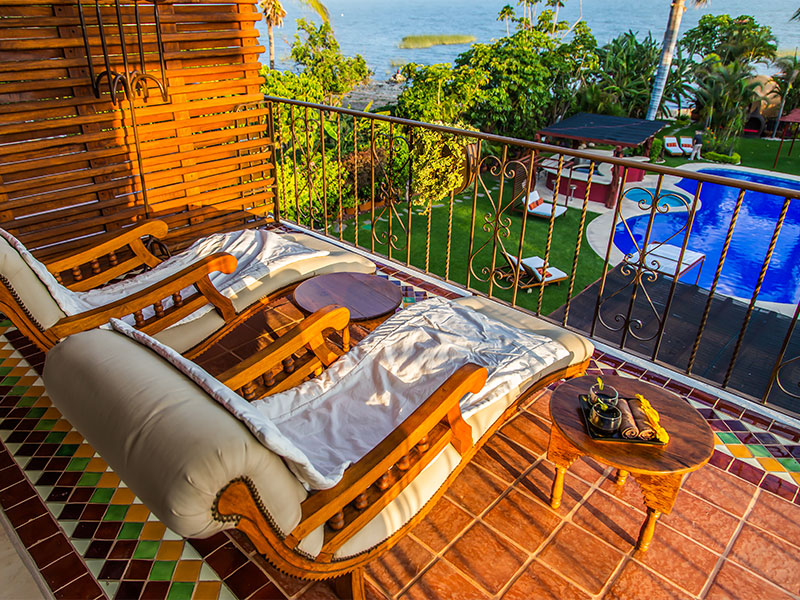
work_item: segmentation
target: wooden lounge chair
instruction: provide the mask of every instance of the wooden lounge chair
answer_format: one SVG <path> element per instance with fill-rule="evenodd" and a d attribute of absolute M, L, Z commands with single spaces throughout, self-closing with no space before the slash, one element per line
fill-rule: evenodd
<path fill-rule="evenodd" d="M 50 286 L 79 293 L 96 289 L 113 280 L 138 269 L 155 267 L 163 262 L 146 248 L 142 237 L 162 238 L 168 231 L 164 221 L 151 220 L 104 239 L 93 247 L 43 265 L 43 275 L 37 275 L 19 251 L 5 239 L 0 239 L 0 310 L 28 337 L 46 352 L 62 337 L 108 323 L 109 318 L 133 315 L 138 327 L 179 351 L 196 355 L 208 346 L 232 324 L 258 307 L 260 300 L 273 298 L 313 275 L 337 271 L 373 272 L 376 266 L 369 260 L 311 236 L 300 234 L 285 234 L 288 239 L 312 249 L 328 251 L 327 256 L 306 259 L 271 272 L 231 298 L 222 295 L 210 282 L 209 275 L 214 272 L 235 273 L 237 260 L 225 253 L 215 253 L 146 288 L 95 309 L 67 314 L 55 299 Z M 179 321 L 209 303 L 216 309 L 186 324 Z M 180 291 L 193 285 L 197 292 L 182 298 Z M 53 275 L 49 282 L 42 280 L 48 271 Z M 153 312 L 152 316 L 144 317 L 143 310 Z M 168 309 L 163 303 L 170 298 Z"/>
<path fill-rule="evenodd" d="M 463 418 L 459 404 L 466 393 L 479 393 L 487 377 L 487 370 L 476 364 L 453 366 L 451 376 L 416 400 L 418 404 L 396 428 L 349 467 L 335 486 L 310 493 L 301 482 L 294 463 L 263 446 L 252 430 L 212 397 L 209 385 L 258 389 L 262 375 L 305 346 L 313 348 L 315 356 L 302 368 L 307 375 L 333 360 L 324 347 L 322 330 L 346 328 L 348 320 L 347 310 L 337 306 L 320 310 L 243 364 L 202 385 L 186 376 L 194 364 L 184 359 L 183 373 L 161 355 L 117 331 L 96 329 L 68 337 L 47 353 L 44 382 L 55 405 L 165 525 L 186 537 L 206 537 L 233 527 L 246 534 L 260 553 L 283 572 L 310 580 L 337 578 L 335 584 L 344 598 L 364 598 L 362 567 L 391 547 L 425 516 L 479 449 L 517 409 L 520 402 L 556 379 L 583 374 L 593 350 L 591 344 L 577 335 L 485 298 L 469 297 L 453 303 L 480 313 L 480 318 L 546 337 L 549 348 L 559 348 L 558 359 L 534 372 L 527 372 L 518 385 L 502 390 L 492 402 Z M 337 412 L 354 401 L 351 386 L 337 403 Z M 394 396 L 379 394 L 382 402 L 393 402 Z M 356 430 L 370 427 L 358 420 Z M 338 368 L 335 362 L 323 379 Z M 368 335 L 351 353 L 369 341 Z M 238 405 L 251 406 L 237 396 Z"/>
<path fill-rule="evenodd" d="M 672 136 L 664 136 L 664 148 L 669 154 L 674 156 L 683 155 L 683 151 L 680 146 L 676 137 Z"/>
<path fill-rule="evenodd" d="M 679 138 L 681 150 L 682 150 L 684 154 L 691 155 L 693 150 L 694 143 L 692 137 L 687 137 L 683 136 Z"/>
<path fill-rule="evenodd" d="M 544 262 L 537 254 L 520 260 L 520 270 L 518 284 L 519 289 L 525 290 L 531 292 L 532 288 L 540 286 L 542 281 Z M 505 280 L 513 281 L 517 267 L 517 257 L 507 252 L 501 244 L 501 252 L 507 264 L 500 268 L 501 275 Z M 554 283 L 558 284 L 568 278 L 568 275 L 563 271 L 548 264 L 545 279 L 545 285 Z"/>
<path fill-rule="evenodd" d="M 534 190 L 530 195 L 526 206 L 528 214 L 531 216 L 548 219 L 553 215 L 553 203 L 548 201 L 544 201 L 540 196 L 538 192 Z M 555 210 L 554 219 L 564 214 L 567 210 L 566 206 L 556 205 Z"/>

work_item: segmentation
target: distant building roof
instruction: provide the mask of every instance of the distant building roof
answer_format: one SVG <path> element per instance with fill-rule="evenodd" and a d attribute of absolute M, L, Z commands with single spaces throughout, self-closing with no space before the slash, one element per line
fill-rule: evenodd
<path fill-rule="evenodd" d="M 539 131 L 541 135 L 546 136 L 627 147 L 637 147 L 646 141 L 667 125 L 665 121 L 655 121 L 586 113 L 582 112 Z"/>
<path fill-rule="evenodd" d="M 796 108 L 789 113 L 782 116 L 780 119 L 781 122 L 800 123 L 800 108 Z"/>

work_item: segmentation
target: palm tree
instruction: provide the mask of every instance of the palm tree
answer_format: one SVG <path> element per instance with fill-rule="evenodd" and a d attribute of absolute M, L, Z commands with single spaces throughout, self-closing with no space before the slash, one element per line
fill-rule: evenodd
<path fill-rule="evenodd" d="M 665 87 L 677 41 L 679 29 L 683 14 L 686 9 L 684 0 L 673 0 L 670 11 L 668 23 L 663 42 L 660 60 L 652 90 L 649 108 L 646 116 L 646 120 L 654 120 L 661 104 Z M 708 0 L 693 0 L 694 5 L 698 7 L 704 6 Z"/>
<path fill-rule="evenodd" d="M 552 32 L 554 32 L 558 21 L 558 16 L 560 7 L 565 7 L 565 0 L 547 0 L 546 5 L 550 7 L 554 7 L 555 9 L 552 28 Z"/>
<path fill-rule="evenodd" d="M 778 90 L 781 96 L 781 101 L 778 114 L 773 131 L 773 137 L 777 137 L 777 133 L 781 117 L 783 113 L 787 97 L 791 91 L 794 83 L 800 73 L 800 61 L 796 53 L 792 56 L 784 56 L 777 59 L 774 63 L 781 71 L 780 76 L 774 78 L 778 86 Z"/>
<path fill-rule="evenodd" d="M 507 36 L 511 35 L 510 34 L 509 23 L 514 16 L 515 12 L 512 6 L 507 4 L 502 8 L 498 14 L 497 20 L 505 20 L 507 31 Z"/>
<path fill-rule="evenodd" d="M 268 31 L 269 46 L 270 66 L 271 70 L 275 68 L 275 52 L 273 28 L 282 26 L 287 13 L 283 7 L 280 0 L 260 0 L 260 5 L 263 13 L 264 13 Z M 322 19 L 324 23 L 329 23 L 329 10 L 318 0 L 298 0 L 302 3 L 312 8 Z"/>

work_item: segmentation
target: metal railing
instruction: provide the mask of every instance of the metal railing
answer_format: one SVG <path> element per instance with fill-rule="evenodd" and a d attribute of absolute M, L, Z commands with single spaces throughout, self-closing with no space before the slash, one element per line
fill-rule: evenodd
<path fill-rule="evenodd" d="M 800 413 L 800 334 L 795 335 L 800 305 L 796 297 L 779 305 L 765 302 L 764 284 L 777 247 L 797 241 L 795 232 L 780 236 L 790 210 L 800 210 L 800 191 L 579 150 L 293 100 L 266 97 L 271 117 L 267 125 L 274 141 L 280 219 L 306 227 L 475 293 L 485 295 L 721 388 L 726 388 L 789 412 Z M 737 230 L 742 214 L 751 210 L 747 192 L 769 195 L 781 208 L 775 219 L 759 219 L 762 233 Z M 702 206 L 716 214 L 717 257 L 690 249 L 704 246 L 693 227 Z M 760 268 L 753 274 L 736 271 L 740 291 L 731 290 L 729 271 L 742 256 L 731 258 L 733 240 L 741 244 L 745 235 Z M 544 218 L 534 217 L 525 207 L 534 189 L 545 197 Z"/>

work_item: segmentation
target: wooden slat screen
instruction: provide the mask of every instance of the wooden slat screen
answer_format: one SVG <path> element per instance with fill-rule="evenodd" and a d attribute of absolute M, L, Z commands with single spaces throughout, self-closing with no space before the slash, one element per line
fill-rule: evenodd
<path fill-rule="evenodd" d="M 112 104 L 108 78 L 100 78 L 100 98 L 95 96 L 89 74 L 77 0 L 0 0 L 0 226 L 12 232 L 39 256 L 47 258 L 91 244 L 93 236 L 127 226 L 146 216 L 161 218 L 170 224 L 169 246 L 180 247 L 209 232 L 254 226 L 272 219 L 274 199 L 274 173 L 266 112 L 261 104 L 258 56 L 263 52 L 254 23 L 261 17 L 251 0 L 158 0 L 166 73 L 167 101 L 153 82 L 147 81 L 148 97 L 134 93 L 131 104 L 120 90 Z M 122 42 L 126 46 L 129 71 L 140 70 L 139 31 L 147 75 L 162 79 L 153 4 L 145 0 L 119 0 L 119 9 L 125 37 L 120 38 L 115 0 L 98 1 L 112 70 L 124 72 Z M 82 0 L 95 76 L 106 70 L 95 0 Z M 141 28 L 137 30 L 134 7 L 138 6 Z"/>

